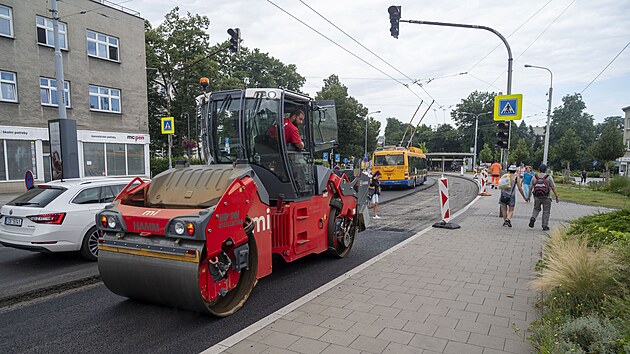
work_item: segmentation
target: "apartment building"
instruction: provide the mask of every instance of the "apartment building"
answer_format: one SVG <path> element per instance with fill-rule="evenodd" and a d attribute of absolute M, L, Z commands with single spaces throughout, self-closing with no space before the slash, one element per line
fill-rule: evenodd
<path fill-rule="evenodd" d="M 68 118 L 76 120 L 80 176 L 149 176 L 149 145 L 144 34 L 144 21 L 137 12 L 105 0 L 65 0 L 58 3 L 64 74 L 64 87 Z M 54 40 L 49 0 L 0 0 L 0 193 L 24 190 L 24 173 L 30 169 L 38 182 L 51 180 L 51 171 L 48 120 L 58 118 L 54 57 Z"/>

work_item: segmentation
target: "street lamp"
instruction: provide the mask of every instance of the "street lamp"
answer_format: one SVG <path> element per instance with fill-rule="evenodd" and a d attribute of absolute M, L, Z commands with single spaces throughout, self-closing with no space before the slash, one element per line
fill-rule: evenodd
<path fill-rule="evenodd" d="M 367 117 L 366 115 L 365 134 L 365 143 L 364 158 L 366 158 L 368 153 L 367 147 L 368 143 L 368 123 L 370 114 L 382 113 L 381 112 L 379 109 L 378 111 L 368 112 Z"/>
<path fill-rule="evenodd" d="M 547 165 L 548 159 L 549 142 L 550 130 L 550 112 L 552 103 L 553 81 L 553 75 L 552 71 L 548 68 L 540 66 L 525 64 L 524 67 L 527 68 L 535 68 L 547 70 L 550 74 L 551 78 L 550 83 L 548 103 L 547 118 L 546 130 L 545 135 L 544 153 L 543 158 L 543 164 Z"/>
<path fill-rule="evenodd" d="M 489 112 L 485 112 L 477 114 L 470 113 L 466 112 L 462 112 L 462 114 L 474 115 L 475 117 L 475 126 L 474 145 L 473 167 L 474 169 L 477 165 L 476 166 L 477 148 L 478 126 L 478 120 L 479 116 L 494 113 L 491 111 Z"/>

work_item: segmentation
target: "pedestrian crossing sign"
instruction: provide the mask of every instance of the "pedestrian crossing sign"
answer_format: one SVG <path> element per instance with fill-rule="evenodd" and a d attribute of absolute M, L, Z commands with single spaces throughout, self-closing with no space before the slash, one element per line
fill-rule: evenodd
<path fill-rule="evenodd" d="M 511 95 L 501 95 L 495 96 L 494 101 L 494 121 L 515 120 L 520 120 L 522 117 L 522 94 L 515 94 Z"/>
<path fill-rule="evenodd" d="M 174 117 L 162 117 L 161 120 L 161 130 L 162 134 L 174 134 Z"/>

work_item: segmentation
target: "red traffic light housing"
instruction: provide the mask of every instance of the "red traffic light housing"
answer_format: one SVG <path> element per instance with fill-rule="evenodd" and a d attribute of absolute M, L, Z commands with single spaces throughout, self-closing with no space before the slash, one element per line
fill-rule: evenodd
<path fill-rule="evenodd" d="M 401 6 L 395 6 L 393 5 L 388 8 L 388 11 L 391 25 L 390 30 L 390 32 L 391 36 L 397 39 L 399 34 L 399 23 L 401 16 Z"/>
<path fill-rule="evenodd" d="M 229 50 L 234 53 L 238 53 L 240 48 L 241 34 L 240 29 L 238 28 L 229 28 L 227 31 L 231 38 L 229 39 L 230 43 Z"/>
<path fill-rule="evenodd" d="M 498 131 L 497 134 L 498 141 L 497 142 L 497 147 L 501 149 L 507 149 L 509 145 L 509 122 L 501 122 L 497 124 Z"/>

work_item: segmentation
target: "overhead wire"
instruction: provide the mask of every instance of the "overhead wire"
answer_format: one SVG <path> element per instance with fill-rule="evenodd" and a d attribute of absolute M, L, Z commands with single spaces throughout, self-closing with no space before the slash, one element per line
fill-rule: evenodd
<path fill-rule="evenodd" d="M 409 86 L 380 69 L 375 66 L 359 56 L 355 54 L 346 48 L 322 33 L 303 21 L 270 0 L 266 0 L 271 4 L 283 12 L 313 31 L 323 37 L 343 50 L 361 61 L 384 75 L 399 83 L 404 86 L 413 94 L 419 99 L 423 99 L 418 94 L 409 88 Z"/>
<path fill-rule="evenodd" d="M 336 25 L 331 21 L 314 9 L 309 5 L 302 0 L 299 0 L 300 2 L 327 22 L 352 40 L 373 55 L 387 65 L 408 79 L 414 84 L 417 84 L 417 80 L 413 79 L 392 65 L 387 61 L 361 43 L 352 36 Z M 435 101 L 434 97 L 421 85 L 417 85 L 434 101 Z"/>
<path fill-rule="evenodd" d="M 553 1 L 554 0 L 550 0 L 545 4 L 527 19 L 513 31 L 506 37 L 509 38 L 517 32 L 527 23 Z M 467 71 L 471 71 L 490 55 L 498 48 L 502 45 L 502 43 L 498 43 L 491 51 L 478 61 L 471 67 Z"/>
<path fill-rule="evenodd" d="M 591 86 L 604 71 L 621 55 L 624 50 L 630 46 L 630 42 L 628 42 L 622 49 L 599 73 L 580 93 L 581 94 L 582 93 Z"/>

